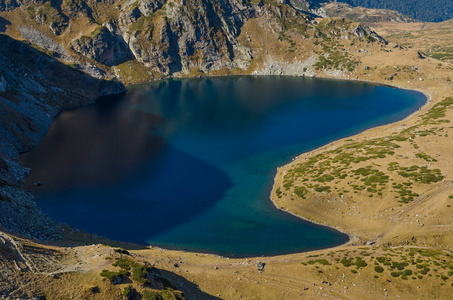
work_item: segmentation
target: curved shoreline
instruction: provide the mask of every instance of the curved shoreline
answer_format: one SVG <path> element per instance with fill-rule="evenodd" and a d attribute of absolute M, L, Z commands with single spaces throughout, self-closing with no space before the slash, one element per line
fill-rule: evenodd
<path fill-rule="evenodd" d="M 267 256 L 275 256 L 288 255 L 296 253 L 302 253 L 312 251 L 327 249 L 340 246 L 346 244 L 359 240 L 359 238 L 344 230 L 338 227 L 328 225 L 324 223 L 315 221 L 297 214 L 288 210 L 282 209 L 272 198 L 272 191 L 274 190 L 275 180 L 275 174 L 274 179 L 274 183 L 271 189 L 270 199 L 273 203 L 275 208 L 281 211 L 289 213 L 298 218 L 306 221 L 310 224 L 322 226 L 326 229 L 332 229 L 339 234 L 342 233 L 344 237 L 341 240 L 326 247 L 316 248 L 308 250 L 304 249 L 295 250 L 294 252 L 282 252 Z M 208 76 L 200 79 L 196 77 L 182 78 L 180 79 L 200 80 L 212 78 L 245 77 L 274 77 L 278 78 L 291 77 L 304 77 L 301 76 L 271 75 L 247 75 L 225 76 Z M 322 77 L 318 76 L 313 79 L 326 80 L 328 81 L 333 80 L 343 82 L 346 84 L 348 78 L 341 78 Z M 180 251 L 182 247 L 171 247 L 159 246 L 151 242 L 147 245 L 154 247 L 171 250 L 176 250 Z M 395 84 L 392 86 L 375 82 L 362 82 L 374 86 L 374 87 L 379 86 L 390 88 L 396 88 Z M 354 136 L 368 130 L 371 130 L 377 127 L 372 127 L 368 128 L 366 127 L 357 133 L 353 134 Z M 205 251 L 201 251 L 198 253 L 209 253 L 215 255 L 220 255 L 214 252 Z M 418 107 L 411 113 L 404 118 L 406 118 L 417 112 Z M 424 106 L 428 102 L 425 94 L 426 99 L 425 97 L 422 102 Z M 326 145 L 324 145 L 313 150 L 313 151 L 317 151 Z M 237 257 L 235 256 L 222 255 L 226 257 L 235 258 Z M 333 139 L 327 143 L 329 144 L 338 140 Z M 299 156 L 301 154 L 295 151 L 295 156 Z M 246 257 L 257 257 L 256 254 L 251 256 L 243 256 Z M 352 80 L 354 85 L 358 80 Z M 391 123 L 387 123 L 379 126 L 385 126 Z M 267 201 L 267 196 L 265 199 L 259 201 Z M 180 80 L 177 76 L 174 80 Z M 162 82 L 158 79 L 157 83 Z M 311 76 L 308 80 L 312 80 Z M 274 172 L 271 168 L 270 172 Z M 173 80 L 173 77 L 168 79 Z M 271 182 L 268 182 L 268 187 Z M 399 120 L 392 123 L 399 122 Z M 275 213 L 279 213 L 276 210 Z"/>
<path fill-rule="evenodd" d="M 295 156 L 292 160 L 294 160 L 304 154 L 322 150 L 325 147 L 332 143 L 338 142 L 344 139 L 354 137 L 370 130 L 373 130 L 382 126 L 387 126 L 391 124 L 395 124 L 403 121 L 411 117 L 420 111 L 425 109 L 427 105 L 431 102 L 431 95 L 426 91 L 417 89 L 413 89 L 383 82 L 368 80 L 363 80 L 352 78 L 342 77 L 318 76 L 282 75 L 250 74 L 242 74 L 238 75 L 226 76 L 221 75 L 205 76 L 200 78 L 230 77 L 253 76 L 261 77 L 265 76 L 286 77 L 299 77 L 316 78 L 329 80 L 358 82 L 381 86 L 401 89 L 411 91 L 421 92 L 426 97 L 426 101 L 420 108 L 401 120 L 369 128 L 350 136 L 344 137 L 338 140 L 333 140 L 326 144 L 310 151 L 301 153 Z M 288 213 L 305 221 L 321 226 L 329 228 L 342 233 L 348 236 L 348 241 L 331 247 L 321 248 L 313 250 L 301 251 L 291 252 L 293 253 L 278 254 L 264 257 L 271 257 L 289 255 L 329 249 L 349 244 L 360 239 L 360 238 L 341 228 L 304 217 L 284 208 L 280 207 L 273 197 L 276 186 L 276 181 L 279 175 L 279 169 L 289 164 L 290 162 L 277 168 L 277 172 L 274 178 L 274 182 L 272 186 L 271 193 L 269 198 L 277 210 Z M 146 84 L 148 84 L 170 79 L 181 79 L 185 78 L 190 79 L 197 79 L 201 77 L 189 76 L 187 77 L 169 77 L 143 83 L 129 85 L 125 87 Z M 88 106 L 95 103 L 104 97 L 99 97 L 88 104 L 75 106 L 61 110 L 54 118 L 52 123 L 58 115 L 64 111 L 79 108 L 77 107 Z M 145 245 L 147 246 L 172 251 L 182 251 L 170 248 L 166 249 L 155 245 Z M 205 252 L 193 252 L 195 253 L 210 254 L 215 256 L 219 256 L 218 254 Z M 258 256 L 248 256 L 247 258 L 260 257 Z M 190 251 L 183 251 L 185 252 L 192 252 Z M 233 259 L 234 257 L 228 257 Z"/>
<path fill-rule="evenodd" d="M 169 79 L 197 79 L 223 77 L 241 77 L 254 76 L 261 77 L 265 76 L 286 77 L 304 77 L 316 79 L 327 79 L 341 81 L 348 81 L 371 84 L 377 86 L 389 87 L 409 91 L 414 91 L 422 93 L 426 98 L 425 103 L 412 113 L 400 120 L 368 128 L 364 130 L 349 136 L 343 137 L 337 140 L 333 140 L 321 146 L 307 152 L 303 152 L 293 157 L 291 161 L 281 166 L 277 167 L 272 186 L 271 192 L 269 198 L 275 208 L 282 212 L 287 213 L 304 221 L 334 230 L 344 234 L 348 236 L 348 241 L 334 246 L 304 251 L 299 251 L 291 253 L 262 256 L 232 257 L 206 252 L 194 252 L 186 250 L 182 250 L 166 248 L 159 246 L 148 245 L 148 247 L 165 251 L 180 251 L 188 253 L 196 253 L 230 259 L 245 259 L 278 257 L 324 250 L 336 248 L 342 246 L 350 245 L 355 242 L 366 242 L 361 238 L 353 234 L 342 228 L 336 226 L 310 219 L 301 215 L 295 213 L 287 209 L 280 207 L 274 198 L 277 181 L 279 177 L 280 169 L 285 167 L 302 155 L 306 155 L 315 152 L 321 152 L 332 143 L 338 143 L 345 139 L 349 139 L 360 135 L 364 133 L 384 126 L 395 125 L 408 119 L 414 116 L 418 113 L 425 111 L 432 100 L 432 96 L 428 91 L 420 89 L 414 89 L 394 84 L 383 82 L 342 77 L 317 76 L 295 75 L 277 75 L 255 74 L 241 74 L 239 75 L 218 75 L 198 77 L 193 76 L 175 77 L 165 78 L 145 83 L 133 84 L 127 86 L 132 86 L 156 82 Z"/>
<path fill-rule="evenodd" d="M 332 79 L 361 82 L 371 84 L 396 88 L 409 91 L 416 91 L 422 93 L 426 98 L 425 103 L 415 111 L 404 118 L 400 120 L 393 122 L 366 129 L 358 133 L 335 140 L 332 141 L 324 145 L 307 152 L 304 152 L 292 158 L 291 162 L 280 166 L 277 169 L 269 199 L 272 202 L 276 209 L 294 216 L 306 221 L 322 226 L 327 227 L 348 235 L 349 239 L 348 241 L 337 246 L 319 249 L 321 250 L 332 249 L 341 246 L 346 246 L 358 240 L 363 240 L 361 238 L 344 229 L 337 226 L 313 220 L 284 208 L 280 206 L 275 199 L 275 191 L 278 187 L 279 180 L 283 179 L 284 174 L 280 175 L 280 170 L 288 166 L 302 155 L 317 154 L 327 150 L 326 147 L 331 146 L 332 143 L 340 143 L 344 140 L 353 138 L 363 134 L 369 131 L 376 130 L 384 126 L 395 125 L 415 116 L 416 115 L 427 110 L 427 106 L 432 102 L 432 94 L 425 90 L 419 89 L 413 89 L 406 87 L 377 81 L 348 78 L 342 78 L 344 77 L 337 78 L 325 76 L 313 76 L 313 78 Z M 365 137 L 362 141 L 367 140 Z M 297 252 L 301 254 L 305 252 Z"/>

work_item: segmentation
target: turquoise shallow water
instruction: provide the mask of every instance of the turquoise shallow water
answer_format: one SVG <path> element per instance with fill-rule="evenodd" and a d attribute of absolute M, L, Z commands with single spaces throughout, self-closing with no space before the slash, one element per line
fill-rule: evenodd
<path fill-rule="evenodd" d="M 130 88 L 126 96 L 101 101 L 94 105 L 64 112 L 55 121 L 46 137 L 37 149 L 21 156 L 21 162 L 32 169 L 32 173 L 24 185 L 36 194 L 39 205 L 53 218 L 79 228 L 118 240 L 145 243 L 170 248 L 206 252 L 238 257 L 282 254 L 331 247 L 347 241 L 347 236 L 336 231 L 307 222 L 276 209 L 268 198 L 277 167 L 290 161 L 292 157 L 343 137 L 351 135 L 372 127 L 399 120 L 418 109 L 427 100 L 421 93 L 363 83 L 329 80 L 283 77 L 235 77 L 228 78 L 169 80 Z M 37 187 L 32 184 L 37 181 L 43 182 L 45 186 Z"/>

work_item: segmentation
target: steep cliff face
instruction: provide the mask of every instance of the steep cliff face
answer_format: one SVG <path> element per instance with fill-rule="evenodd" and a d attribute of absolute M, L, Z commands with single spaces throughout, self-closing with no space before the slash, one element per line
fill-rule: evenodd
<path fill-rule="evenodd" d="M 13 21 L 12 27 L 17 27 L 24 38 L 51 52 L 56 52 L 66 61 L 72 61 L 88 72 L 93 64 L 100 70 L 90 74 L 106 78 L 116 76 L 128 82 L 144 81 L 176 74 L 182 75 L 191 73 L 206 74 L 222 70 L 247 70 L 259 51 L 249 38 L 241 40 L 244 26 L 254 20 L 261 29 L 275 33 L 297 30 L 297 34 L 307 39 L 320 37 L 320 29 L 316 22 L 311 22 L 315 15 L 324 15 L 323 1 L 309 0 L 273 0 L 269 1 L 223 0 L 146 0 L 90 1 L 70 0 L 59 2 L 49 1 L 5 0 L 0 7 L 4 16 Z M 381 40 L 369 30 L 356 30 L 354 34 L 362 39 L 372 36 L 372 41 Z M 126 80 L 125 76 L 133 77 L 137 64 L 142 72 L 141 79 Z M 126 61 L 135 63 L 128 66 L 129 72 L 124 73 Z M 41 43 L 46 39 L 52 42 Z M 267 49 L 270 45 L 263 45 Z M 20 22 L 15 20 L 22 18 Z"/>
<path fill-rule="evenodd" d="M 76 40 L 71 45 L 71 47 L 74 51 L 108 66 L 112 66 L 117 65 L 129 59 L 133 58 L 131 53 L 128 47 L 120 36 L 112 34 L 106 27 L 99 26 L 92 34 L 92 37 L 87 36 L 83 36 Z"/>
<path fill-rule="evenodd" d="M 33 200 L 33 196 L 17 186 L 30 171 L 18 165 L 17 160 L 19 153 L 34 148 L 44 136 L 57 113 L 63 109 L 91 103 L 98 97 L 120 93 L 125 91 L 124 86 L 117 82 L 109 82 L 95 79 L 83 73 L 61 63 L 24 43 L 12 39 L 4 35 L 0 35 L 0 226 L 10 230 L 36 238 L 46 239 L 58 236 L 58 226 L 45 215 L 37 206 Z"/>
<path fill-rule="evenodd" d="M 126 5 L 123 9 L 118 22 L 117 30 L 121 32 L 137 60 L 149 68 L 167 75 L 181 71 L 186 73 L 195 67 L 204 72 L 225 67 L 235 68 L 233 67 L 245 68 L 252 57 L 249 50 L 240 44 L 237 39 L 241 28 L 248 18 L 255 16 L 259 7 L 236 1 L 183 0 L 185 1 L 172 1 L 168 3 L 157 2 L 153 5 L 145 5 L 149 2 L 141 2 L 139 6 Z M 166 3 L 165 9 L 161 8 Z"/>

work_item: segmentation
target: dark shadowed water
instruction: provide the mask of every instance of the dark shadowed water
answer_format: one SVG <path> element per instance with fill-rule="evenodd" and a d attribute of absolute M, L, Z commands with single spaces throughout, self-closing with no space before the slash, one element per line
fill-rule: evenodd
<path fill-rule="evenodd" d="M 402 119 L 419 108 L 427 100 L 421 93 L 355 82 L 287 77 L 237 77 L 226 78 L 170 80 L 130 88 L 126 96 L 101 101 L 94 105 L 63 112 L 55 121 L 46 137 L 37 149 L 21 156 L 21 162 L 32 169 L 31 175 L 24 185 L 35 193 L 39 205 L 53 218 L 84 230 L 118 240 L 151 244 L 169 248 L 215 253 L 228 256 L 250 256 L 282 254 L 331 247 L 347 241 L 347 236 L 336 231 L 307 222 L 275 209 L 269 199 L 270 192 L 276 168 L 301 153 L 368 128 Z M 42 187 L 33 186 L 36 181 L 44 183 Z"/>

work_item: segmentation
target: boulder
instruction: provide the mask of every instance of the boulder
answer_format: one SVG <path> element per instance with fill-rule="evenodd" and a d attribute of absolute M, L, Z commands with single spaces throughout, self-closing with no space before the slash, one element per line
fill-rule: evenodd
<path fill-rule="evenodd" d="M 256 263 L 256 267 L 258 271 L 262 271 L 264 270 L 265 264 L 264 262 L 257 261 Z"/>
<path fill-rule="evenodd" d="M 114 286 L 115 285 L 120 284 L 122 281 L 124 276 L 121 274 L 120 274 L 114 278 L 111 282 Z"/>

